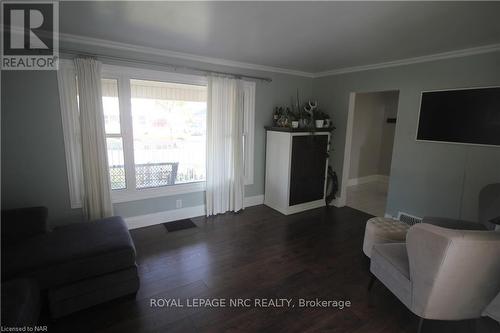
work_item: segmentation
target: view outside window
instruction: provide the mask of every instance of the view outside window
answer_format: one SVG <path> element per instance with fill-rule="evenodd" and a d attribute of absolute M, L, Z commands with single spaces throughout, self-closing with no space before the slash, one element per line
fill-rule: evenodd
<path fill-rule="evenodd" d="M 207 92 L 206 86 L 173 83 L 132 79 L 130 83 L 130 112 L 120 109 L 118 83 L 116 79 L 102 79 L 103 105 L 111 185 L 112 190 L 127 189 L 124 155 L 124 145 L 123 136 L 133 135 L 128 142 L 133 142 L 133 147 L 126 147 L 127 152 L 133 149 L 133 156 L 134 166 L 126 169 L 135 171 L 135 188 L 140 189 L 203 181 L 205 180 L 205 171 Z M 125 119 L 130 119 L 133 133 L 123 133 L 123 125 L 120 120 L 120 112 L 125 112 Z"/>
<path fill-rule="evenodd" d="M 207 106 L 206 99 L 207 91 L 205 86 L 201 86 L 141 80 L 130 80 L 131 104 L 133 131 L 136 188 L 146 188 L 201 181 L 205 181 L 206 117 Z"/>
<path fill-rule="evenodd" d="M 107 147 L 108 155 L 108 161 L 110 173 L 111 188 L 114 190 L 126 188 L 126 183 L 124 163 L 123 143 L 120 120 L 120 113 L 118 93 L 118 84 L 116 79 L 102 79 L 103 106 Z"/>

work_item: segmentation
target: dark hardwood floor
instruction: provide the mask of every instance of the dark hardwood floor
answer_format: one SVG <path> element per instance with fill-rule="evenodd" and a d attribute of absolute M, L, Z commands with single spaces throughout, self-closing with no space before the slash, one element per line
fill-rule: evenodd
<path fill-rule="evenodd" d="M 49 332 L 355 332 L 416 332 L 418 319 L 380 283 L 376 283 L 369 293 L 367 287 L 369 282 L 368 261 L 361 251 L 365 222 L 371 216 L 350 208 L 323 208 L 289 216 L 285 216 L 265 206 L 247 208 L 242 214 L 228 214 L 208 219 L 203 217 L 192 219 L 199 227 L 170 233 L 161 225 L 138 229 L 131 231 L 137 250 L 141 287 L 136 297 L 119 299 L 72 315 L 49 324 Z M 292 298 L 349 300 L 352 306 L 342 310 L 332 309 L 286 308 L 156 308 L 150 307 L 150 298 L 180 298 L 184 303 L 187 298 Z M 426 321 L 423 332 L 500 332 L 500 326 L 492 320 L 486 319 L 456 322 Z"/>

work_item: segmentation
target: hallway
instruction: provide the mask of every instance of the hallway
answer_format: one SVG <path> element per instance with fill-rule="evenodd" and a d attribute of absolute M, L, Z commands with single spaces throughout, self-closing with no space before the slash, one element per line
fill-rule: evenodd
<path fill-rule="evenodd" d="M 376 216 L 384 216 L 386 207 L 388 188 L 388 182 L 384 181 L 374 181 L 347 187 L 347 200 L 346 204 L 347 206 L 364 212 Z"/>

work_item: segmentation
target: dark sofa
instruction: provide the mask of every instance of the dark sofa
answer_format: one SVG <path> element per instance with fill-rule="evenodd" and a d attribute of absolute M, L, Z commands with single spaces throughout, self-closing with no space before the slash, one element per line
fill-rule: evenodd
<path fill-rule="evenodd" d="M 112 217 L 95 221 L 68 225 L 48 231 L 46 222 L 48 213 L 46 207 L 34 207 L 6 211 L 2 211 L 2 285 L 8 287 L 7 281 L 22 279 L 32 281 L 31 286 L 36 285 L 47 298 L 51 315 L 55 318 L 119 297 L 136 293 L 139 287 L 139 280 L 135 260 L 136 256 L 135 247 L 122 217 Z"/>

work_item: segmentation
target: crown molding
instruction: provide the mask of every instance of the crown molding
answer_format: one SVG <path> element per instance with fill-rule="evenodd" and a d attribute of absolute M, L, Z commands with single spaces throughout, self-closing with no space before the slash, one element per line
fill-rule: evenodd
<path fill-rule="evenodd" d="M 60 33 L 59 38 L 60 43 L 64 42 L 110 49 L 139 53 L 139 54 L 160 56 L 217 65 L 267 72 L 292 75 L 310 78 L 318 78 L 355 72 L 380 69 L 447 59 L 475 55 L 500 51 L 500 44 L 493 44 L 470 48 L 403 59 L 392 61 L 373 64 L 349 67 L 317 72 L 309 72 L 256 64 L 202 56 L 192 54 L 173 51 L 107 40 L 70 34 Z M 61 51 L 64 53 L 64 47 Z"/>
<path fill-rule="evenodd" d="M 428 55 L 397 60 L 388 62 L 344 68 L 337 69 L 313 73 L 313 78 L 318 78 L 361 71 L 372 70 L 420 63 L 433 61 L 475 55 L 500 51 L 500 44 L 491 44 L 483 46 L 464 49 Z"/>
<path fill-rule="evenodd" d="M 306 72 L 302 71 L 270 66 L 256 64 L 202 56 L 191 54 L 143 46 L 101 39 L 70 34 L 60 33 L 59 38 L 60 43 L 64 42 L 110 49 L 133 52 L 148 55 L 152 55 L 187 60 L 211 64 L 246 69 L 268 72 L 275 73 L 293 75 L 311 78 L 315 75 L 310 72 Z M 64 53 L 64 48 L 61 48 L 61 52 Z"/>

